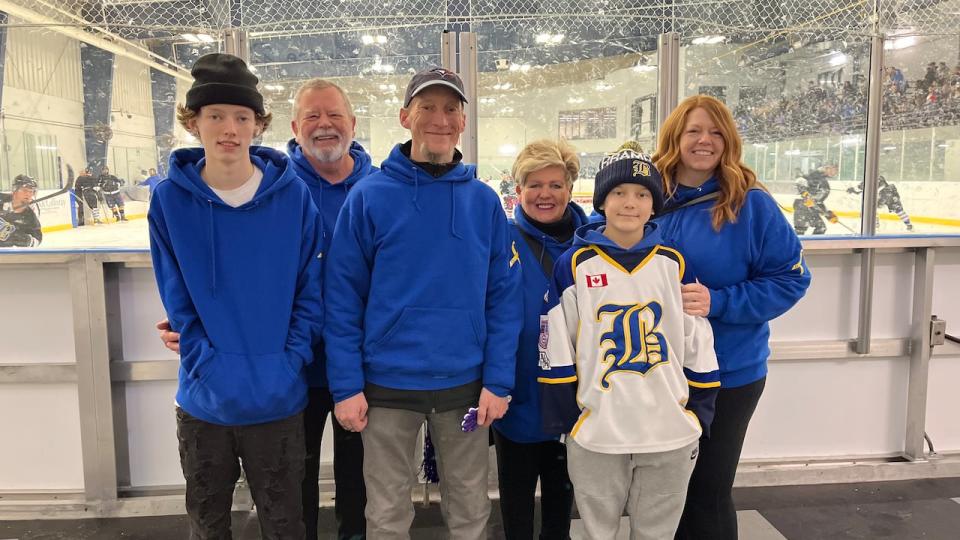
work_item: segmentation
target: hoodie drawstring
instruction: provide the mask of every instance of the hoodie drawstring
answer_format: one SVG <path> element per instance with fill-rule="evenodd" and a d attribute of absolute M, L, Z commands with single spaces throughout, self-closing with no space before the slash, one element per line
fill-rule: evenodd
<path fill-rule="evenodd" d="M 323 200 L 323 196 L 325 189 L 325 185 L 321 182 L 317 182 L 319 193 L 317 202 L 317 206 L 319 211 L 321 224 L 321 235 L 322 241 L 321 245 L 326 247 L 326 227 L 324 219 Z"/>
<path fill-rule="evenodd" d="M 213 210 L 213 200 L 208 200 L 208 208 L 210 239 L 211 271 L 211 281 L 212 295 L 215 299 L 217 290 L 216 277 L 217 272 L 216 263 L 215 234 Z"/>
<path fill-rule="evenodd" d="M 541 249 L 538 262 L 542 268 L 543 265 L 543 260 L 546 250 L 546 240 L 547 236 L 546 235 L 542 235 L 540 239 L 541 241 Z"/>
<path fill-rule="evenodd" d="M 413 202 L 415 207 L 418 211 L 421 211 L 421 208 L 419 204 L 418 199 L 419 178 L 418 167 L 414 166 L 413 168 L 414 174 L 414 189 Z"/>
<path fill-rule="evenodd" d="M 456 203 L 455 192 L 456 182 L 450 182 L 451 194 L 451 233 L 453 237 L 461 239 L 464 238 L 456 231 Z"/>

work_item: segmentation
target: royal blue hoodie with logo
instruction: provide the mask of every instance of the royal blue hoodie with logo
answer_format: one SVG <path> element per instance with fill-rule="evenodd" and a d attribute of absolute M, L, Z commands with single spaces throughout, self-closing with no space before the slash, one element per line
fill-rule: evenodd
<path fill-rule="evenodd" d="M 540 395 L 540 386 L 537 380 L 539 373 L 539 351 L 538 342 L 541 330 L 540 319 L 552 274 L 548 276 L 541 264 L 547 254 L 554 262 L 574 244 L 574 234 L 563 243 L 539 230 L 521 210 L 515 214 L 512 238 L 520 255 L 522 280 L 523 324 L 518 348 L 515 386 L 509 408 L 505 416 L 494 423 L 494 428 L 513 442 L 532 443 L 559 439 L 558 435 L 544 433 L 542 429 Z M 575 202 L 570 202 L 567 209 L 571 213 L 574 230 L 588 223 L 588 218 L 583 209 Z M 536 250 L 532 249 L 521 231 L 536 240 L 539 245 Z"/>
<path fill-rule="evenodd" d="M 170 177 L 156 186 L 148 214 L 152 259 L 159 290 L 172 329 L 181 334 L 179 384 L 175 401 L 190 415 L 219 425 L 247 425 L 275 421 L 300 412 L 306 405 L 306 380 L 302 369 L 313 360 L 312 348 L 322 330 L 323 315 L 320 250 L 320 216 L 305 184 L 299 180 L 286 156 L 272 149 L 253 146 L 250 150 L 251 161 L 264 175 L 254 199 L 236 209 L 223 202 L 199 176 L 205 162 L 202 148 L 176 150 L 170 157 Z"/>
<path fill-rule="evenodd" d="M 366 382 L 401 390 L 442 390 L 481 380 L 484 387 L 502 398 L 513 389 L 517 343 L 521 326 L 520 269 L 503 209 L 495 192 L 475 178 L 475 167 L 461 163 L 439 178 L 432 177 L 403 154 L 398 144 L 382 165 L 382 170 L 369 176 L 351 190 L 340 214 L 326 261 L 324 290 L 327 323 L 324 332 L 330 390 L 337 403 L 363 391 Z"/>
<path fill-rule="evenodd" d="M 749 190 L 735 223 L 723 223 L 719 232 L 712 228 L 713 198 L 683 208 L 685 203 L 720 190 L 717 178 L 712 178 L 698 188 L 678 186 L 675 194 L 665 202 L 665 209 L 680 208 L 655 219 L 666 237 L 673 241 L 684 255 L 688 265 L 695 269 L 698 280 L 710 290 L 710 307 L 708 318 L 712 326 L 723 388 L 736 388 L 756 381 L 766 376 L 769 351 L 769 321 L 785 313 L 803 297 L 812 277 L 803 259 L 801 243 L 775 201 L 767 192 L 757 189 Z"/>
<path fill-rule="evenodd" d="M 327 251 L 339 213 L 350 190 L 358 181 L 379 169 L 372 165 L 371 157 L 360 144 L 353 141 L 348 151 L 354 162 L 353 169 L 349 176 L 341 182 L 333 184 L 320 176 L 309 162 L 302 149 L 294 138 L 287 143 L 287 153 L 297 174 L 307 185 L 321 216 L 322 221 L 321 238 L 321 247 L 324 257 L 328 256 Z M 307 366 L 306 372 L 308 385 L 313 387 L 327 388 L 326 365 L 323 340 L 314 347 L 314 361 Z"/>

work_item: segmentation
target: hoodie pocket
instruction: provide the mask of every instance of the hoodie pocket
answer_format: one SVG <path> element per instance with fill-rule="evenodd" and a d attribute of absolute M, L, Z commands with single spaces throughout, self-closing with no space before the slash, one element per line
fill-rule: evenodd
<path fill-rule="evenodd" d="M 294 414 L 306 391 L 306 383 L 301 375 L 302 363 L 297 356 L 288 351 L 259 355 L 248 355 L 218 352 L 214 352 L 194 370 L 197 377 L 192 386 L 190 394 L 195 404 L 212 415 L 228 424 L 256 423 L 268 419 Z"/>
<path fill-rule="evenodd" d="M 384 336 L 373 345 L 371 365 L 379 371 L 393 370 L 409 373 L 419 373 L 442 377 L 455 375 L 481 364 L 483 359 L 484 332 L 471 312 L 459 309 L 406 307 Z"/>

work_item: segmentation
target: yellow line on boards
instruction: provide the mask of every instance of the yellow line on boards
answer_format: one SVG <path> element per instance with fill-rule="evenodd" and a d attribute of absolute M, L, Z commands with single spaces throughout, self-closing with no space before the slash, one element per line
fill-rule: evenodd
<path fill-rule="evenodd" d="M 74 229 L 72 224 L 60 224 L 40 228 L 42 232 L 45 233 Z M 142 219 L 146 218 L 146 214 L 127 214 L 126 216 L 127 220 Z M 113 220 L 112 215 L 109 219 Z"/>

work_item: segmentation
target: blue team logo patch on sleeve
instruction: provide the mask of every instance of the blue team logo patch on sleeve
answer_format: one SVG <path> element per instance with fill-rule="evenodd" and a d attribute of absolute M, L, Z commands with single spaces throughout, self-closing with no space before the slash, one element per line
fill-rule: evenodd
<path fill-rule="evenodd" d="M 657 366 L 668 362 L 669 358 L 668 346 L 663 335 L 658 332 L 662 315 L 662 308 L 659 303 L 652 301 L 645 304 L 607 304 L 599 307 L 596 314 L 598 323 L 605 317 L 611 319 L 610 330 L 601 334 L 599 345 L 602 352 L 601 361 L 607 366 L 601 377 L 600 386 L 607 391 L 611 385 L 610 379 L 615 373 L 628 372 L 644 375 Z"/>

